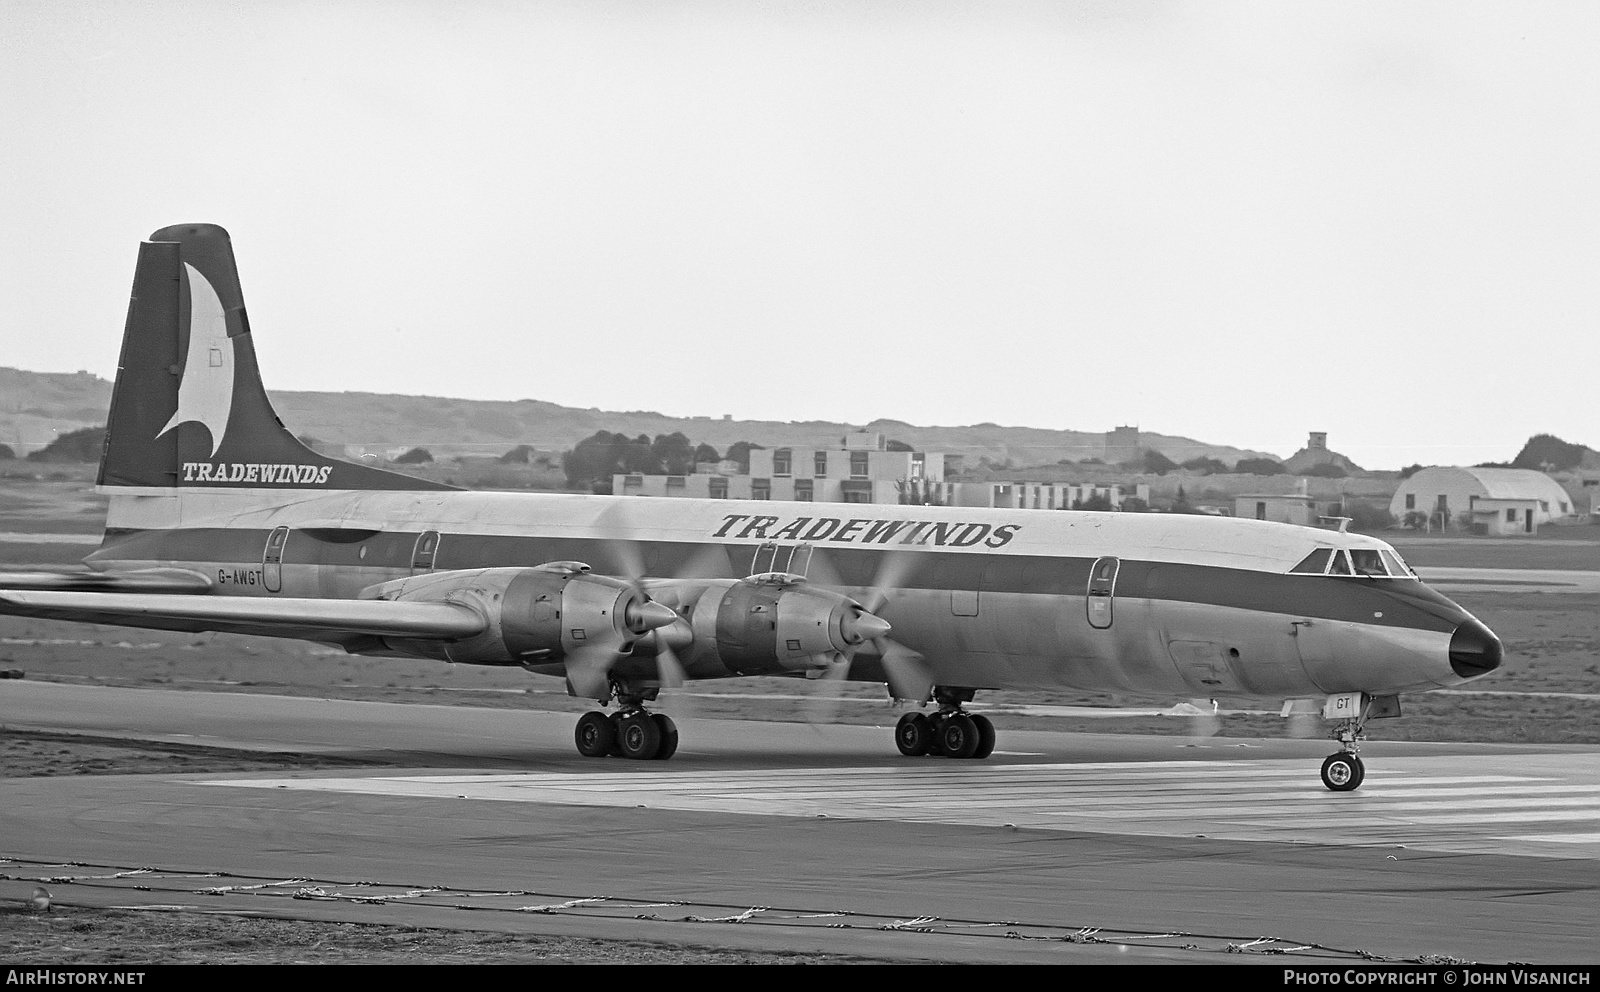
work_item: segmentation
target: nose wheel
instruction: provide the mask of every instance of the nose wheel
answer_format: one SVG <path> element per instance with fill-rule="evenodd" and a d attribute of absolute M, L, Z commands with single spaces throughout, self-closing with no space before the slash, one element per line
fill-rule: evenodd
<path fill-rule="evenodd" d="M 1364 779 L 1364 764 L 1357 754 L 1347 751 L 1342 751 L 1326 758 L 1321 769 L 1321 778 L 1323 783 L 1330 791 L 1345 792 L 1353 791 L 1359 787 Z"/>

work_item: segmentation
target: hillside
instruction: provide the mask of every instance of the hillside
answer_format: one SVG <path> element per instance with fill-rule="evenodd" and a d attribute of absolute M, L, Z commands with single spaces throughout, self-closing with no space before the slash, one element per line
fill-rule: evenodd
<path fill-rule="evenodd" d="M 887 419 L 860 426 L 826 421 L 796 422 L 679 418 L 643 411 L 618 412 L 573 408 L 535 400 L 504 402 L 388 394 L 272 391 L 270 396 L 285 424 L 293 431 L 325 442 L 375 450 L 426 445 L 435 455 L 465 453 L 497 454 L 519 444 L 560 452 L 600 430 L 652 436 L 680 431 L 696 443 L 708 443 L 721 450 L 742 439 L 766 446 L 825 444 L 863 426 L 923 450 L 939 450 L 964 455 L 969 466 L 983 459 L 1022 466 L 1104 456 L 1103 433 L 980 424 L 967 426 L 917 426 Z M 22 453 L 39 449 L 61 433 L 104 423 L 112 384 L 88 373 L 52 374 L 0 368 L 0 440 Z M 1143 445 L 1179 462 L 1202 456 L 1231 463 L 1245 457 L 1276 457 L 1188 438 L 1144 432 Z"/>

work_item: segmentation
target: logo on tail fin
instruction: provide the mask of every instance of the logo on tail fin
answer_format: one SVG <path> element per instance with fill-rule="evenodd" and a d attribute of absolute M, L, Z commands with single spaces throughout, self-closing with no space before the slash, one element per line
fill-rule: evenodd
<path fill-rule="evenodd" d="M 208 429 L 211 439 L 211 455 L 215 455 L 222 442 L 231 413 L 234 387 L 234 342 L 228 337 L 224 310 L 216 291 L 200 272 L 185 261 L 190 291 L 189 341 L 183 374 L 179 385 L 177 410 L 157 437 L 165 434 L 184 422 L 199 422 Z"/>

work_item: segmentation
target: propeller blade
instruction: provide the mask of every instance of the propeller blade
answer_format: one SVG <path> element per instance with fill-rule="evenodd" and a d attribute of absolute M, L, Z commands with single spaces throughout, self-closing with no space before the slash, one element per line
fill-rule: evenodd
<path fill-rule="evenodd" d="M 1194 712 L 1189 715 L 1190 736 L 1207 738 L 1217 735 L 1221 729 L 1221 720 L 1217 714 L 1218 704 L 1214 699 L 1190 699 Z"/>
<path fill-rule="evenodd" d="M 820 674 L 811 680 L 810 698 L 802 707 L 807 722 L 815 726 L 837 722 L 842 702 L 839 696 L 839 684 L 847 678 L 853 657 L 853 652 L 847 654 L 815 655 Z"/>
<path fill-rule="evenodd" d="M 881 637 L 872 642 L 880 657 L 882 665 L 889 680 L 889 689 L 894 699 L 923 702 L 932 696 L 933 680 L 931 671 L 920 653 L 887 637 Z"/>
<path fill-rule="evenodd" d="M 610 683 L 609 673 L 623 646 L 620 638 L 596 641 L 566 654 L 565 663 L 567 677 L 578 697 L 583 698 L 601 699 L 608 695 Z"/>
<path fill-rule="evenodd" d="M 891 593 L 903 587 L 920 563 L 916 553 L 907 551 L 894 551 L 884 556 L 879 565 L 871 587 L 860 602 L 868 612 L 876 614 L 886 605 Z"/>

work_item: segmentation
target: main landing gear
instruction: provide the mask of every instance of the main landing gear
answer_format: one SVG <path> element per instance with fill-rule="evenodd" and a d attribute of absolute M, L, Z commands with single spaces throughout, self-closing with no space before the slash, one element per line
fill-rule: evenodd
<path fill-rule="evenodd" d="M 600 711 L 590 711 L 581 717 L 576 726 L 574 736 L 578 752 L 585 757 L 621 757 L 639 760 L 666 760 L 677 751 L 679 736 L 675 723 L 665 714 L 647 712 L 642 703 L 656 699 L 658 689 L 637 689 L 613 683 L 612 690 L 620 708 L 610 715 Z"/>
<path fill-rule="evenodd" d="M 967 714 L 961 706 L 973 698 L 974 690 L 946 687 L 935 687 L 935 698 L 939 705 L 939 712 L 931 716 L 918 713 L 907 713 L 900 718 L 895 729 L 896 745 L 902 754 L 908 756 L 930 755 L 957 758 L 985 759 L 995 750 L 996 734 L 992 721 L 980 714 Z"/>

